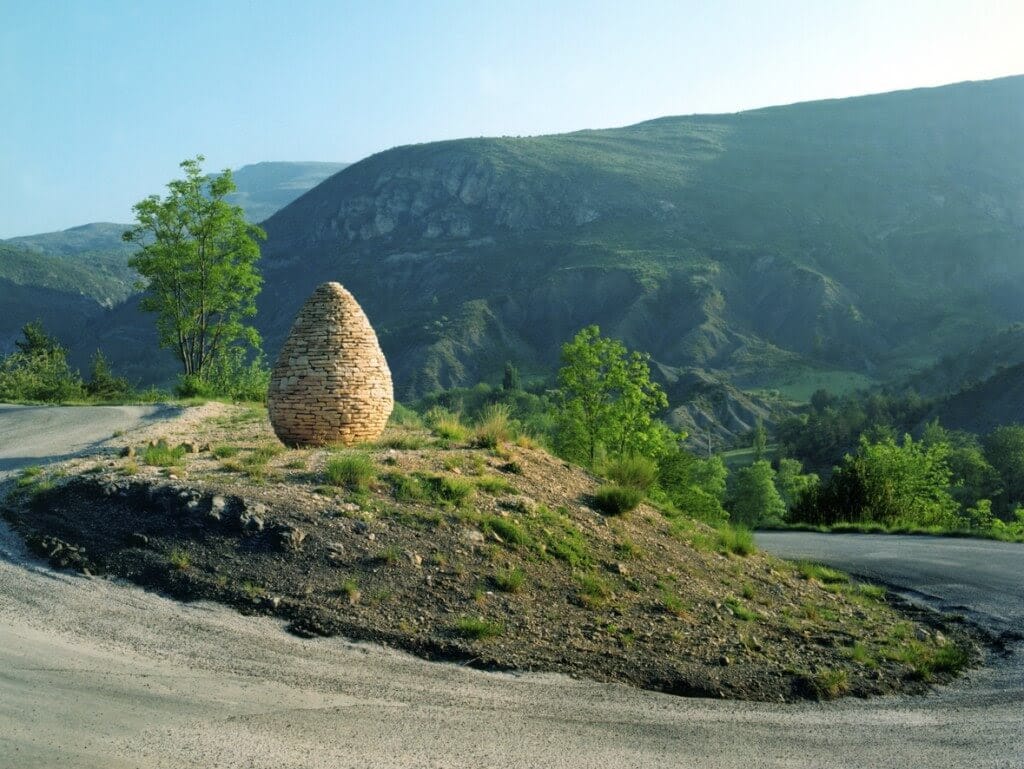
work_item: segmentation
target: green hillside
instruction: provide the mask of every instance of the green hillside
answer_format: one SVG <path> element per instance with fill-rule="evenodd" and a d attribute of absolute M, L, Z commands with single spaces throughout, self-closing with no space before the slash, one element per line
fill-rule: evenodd
<path fill-rule="evenodd" d="M 379 330 L 403 396 L 497 376 L 504 359 L 513 358 L 527 369 L 550 370 L 562 341 L 591 321 L 672 369 L 698 367 L 730 376 L 747 388 L 766 389 L 783 380 L 799 393 L 800 372 L 870 382 L 906 372 L 1024 318 L 1018 297 L 1024 282 L 1024 77 L 799 105 L 727 115 L 664 118 L 624 128 L 531 138 L 469 139 L 396 148 L 350 166 L 268 220 L 264 267 L 271 290 L 262 296 L 261 319 L 272 352 L 279 345 L 300 302 L 321 280 L 338 279 L 352 289 Z"/>

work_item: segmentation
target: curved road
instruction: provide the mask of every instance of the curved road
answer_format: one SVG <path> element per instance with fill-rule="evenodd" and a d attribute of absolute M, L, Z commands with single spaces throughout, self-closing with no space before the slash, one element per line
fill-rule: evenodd
<path fill-rule="evenodd" d="M 689 699 L 547 675 L 505 676 L 427 662 L 381 648 L 349 644 L 337 639 L 304 640 L 290 637 L 270 618 L 246 618 L 219 606 L 177 603 L 127 585 L 57 573 L 28 558 L 11 532 L 0 527 L 0 766 L 7 767 L 358 767 L 776 767 L 822 769 L 827 767 L 1020 769 L 1024 764 L 1024 671 L 1021 654 L 998 658 L 953 686 L 924 697 L 780 705 Z M 1019 628 L 1024 549 L 948 540 L 791 535 L 764 536 L 765 548 L 828 561 L 910 587 L 923 600 L 954 604 L 969 601 L 971 611 L 994 627 Z M 8 408 L 0 412 L 0 459 L 8 469 L 79 448 L 95 449 L 116 428 L 111 420 L 143 420 L 155 414 L 74 409 L 30 415 Z M 65 444 L 64 420 L 78 425 L 74 445 Z M 24 427 L 27 417 L 35 427 L 50 419 L 46 433 Z M 12 450 L 11 435 L 20 435 L 18 450 Z M 927 573 L 917 571 L 921 559 L 929 564 Z"/>

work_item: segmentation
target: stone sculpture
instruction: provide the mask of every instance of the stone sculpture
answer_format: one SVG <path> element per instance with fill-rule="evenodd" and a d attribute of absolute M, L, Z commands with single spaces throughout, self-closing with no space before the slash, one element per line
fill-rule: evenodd
<path fill-rule="evenodd" d="M 268 392 L 268 410 L 271 423 L 281 442 L 293 447 L 335 444 L 349 445 L 378 438 L 386 424 L 394 404 L 391 374 L 375 333 L 362 309 L 350 292 L 337 282 L 321 284 L 301 308 L 272 371 Z"/>

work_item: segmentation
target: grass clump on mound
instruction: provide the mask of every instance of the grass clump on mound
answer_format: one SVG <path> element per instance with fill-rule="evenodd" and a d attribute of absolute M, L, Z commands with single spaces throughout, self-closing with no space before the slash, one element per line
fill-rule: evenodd
<path fill-rule="evenodd" d="M 487 406 L 483 411 L 474 428 L 474 445 L 480 448 L 497 449 L 499 445 L 512 439 L 513 433 L 509 408 L 507 404 L 498 403 Z"/>
<path fill-rule="evenodd" d="M 161 467 L 172 467 L 181 465 L 186 452 L 185 447 L 180 445 L 175 447 L 170 447 L 166 441 L 162 440 L 155 444 L 147 446 L 143 454 L 143 460 L 147 465 Z"/>
<path fill-rule="evenodd" d="M 601 512 L 607 515 L 616 516 L 634 510 L 645 497 L 639 489 L 613 484 L 606 484 L 599 487 L 594 493 L 593 497 L 595 507 Z"/>
<path fill-rule="evenodd" d="M 459 416 L 441 407 L 433 407 L 424 416 L 424 420 L 430 429 L 439 437 L 445 440 L 456 442 L 464 441 L 468 433 L 467 428 L 463 425 Z"/>
<path fill-rule="evenodd" d="M 342 487 L 355 492 L 367 492 L 376 477 L 376 469 L 372 460 L 368 455 L 360 452 L 354 452 L 332 458 L 325 464 L 325 475 L 328 483 L 334 486 Z"/>
<path fill-rule="evenodd" d="M 483 640 L 489 638 L 500 636 L 504 633 L 504 627 L 499 623 L 488 621 L 482 618 L 472 617 L 466 617 L 458 620 L 455 624 L 453 628 L 454 633 L 460 637 L 472 640 Z"/>
<path fill-rule="evenodd" d="M 431 475 L 420 475 L 419 480 L 430 500 L 441 507 L 462 507 L 471 499 L 475 491 L 475 485 L 466 479 L 433 474 Z"/>

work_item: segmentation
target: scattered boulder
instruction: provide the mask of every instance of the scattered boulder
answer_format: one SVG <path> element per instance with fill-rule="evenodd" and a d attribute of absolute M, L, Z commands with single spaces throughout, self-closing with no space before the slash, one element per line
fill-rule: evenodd
<path fill-rule="evenodd" d="M 134 447 L 129 445 L 122 448 L 119 453 L 120 457 L 128 458 L 132 458 L 136 456 L 136 451 Z"/>
<path fill-rule="evenodd" d="M 131 547 L 144 548 L 148 548 L 150 542 L 149 537 L 138 532 L 131 533 L 126 539 L 126 544 Z"/>
<path fill-rule="evenodd" d="M 306 537 L 306 532 L 294 526 L 283 524 L 276 527 L 272 532 L 274 541 L 279 550 L 286 552 L 293 552 L 301 549 L 303 541 Z"/>

